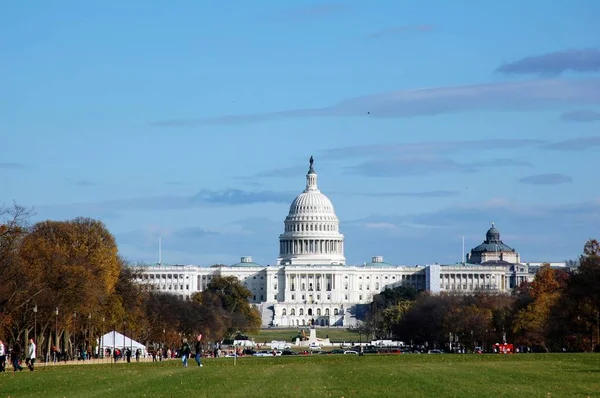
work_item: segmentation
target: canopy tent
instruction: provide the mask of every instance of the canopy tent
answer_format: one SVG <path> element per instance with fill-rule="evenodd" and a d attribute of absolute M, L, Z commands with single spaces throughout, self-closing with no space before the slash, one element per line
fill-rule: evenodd
<path fill-rule="evenodd" d="M 102 338 L 97 340 L 98 346 L 111 349 L 118 348 L 122 349 L 126 347 L 131 349 L 133 355 L 139 347 L 143 356 L 147 354 L 146 348 L 144 345 L 116 331 L 112 331 L 105 334 Z"/>

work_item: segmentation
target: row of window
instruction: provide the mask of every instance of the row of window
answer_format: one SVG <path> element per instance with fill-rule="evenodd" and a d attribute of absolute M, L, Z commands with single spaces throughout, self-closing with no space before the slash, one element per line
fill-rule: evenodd
<path fill-rule="evenodd" d="M 287 232 L 299 232 L 320 231 L 336 231 L 335 224 L 307 224 L 301 223 L 299 224 L 290 224 L 286 225 L 285 230 Z"/>
<path fill-rule="evenodd" d="M 313 315 L 313 311 L 312 307 L 307 309 L 307 313 L 308 317 Z M 333 314 L 335 315 L 339 315 L 341 311 L 337 309 L 339 308 L 334 308 L 333 310 Z M 295 316 L 296 314 L 295 308 L 291 308 L 290 311 L 290 316 Z M 324 312 L 325 317 L 326 316 L 330 316 L 330 312 L 329 308 L 326 308 Z M 298 315 L 300 316 L 304 315 L 304 310 L 305 309 L 301 308 L 298 311 Z M 321 316 L 321 309 L 317 308 L 315 312 L 316 316 Z M 287 313 L 286 308 L 282 308 L 282 315 L 286 317 Z"/>
<path fill-rule="evenodd" d="M 185 279 L 189 279 L 189 275 L 179 274 L 143 274 L 142 273 L 141 278 L 145 280 L 152 279 Z"/>
<path fill-rule="evenodd" d="M 479 279 L 490 279 L 490 274 L 444 274 L 440 275 L 440 280 L 444 279 L 442 278 L 450 279 L 458 278 L 467 279 L 474 279 L 472 278 Z M 491 276 L 492 280 L 496 278 L 496 274 L 492 274 Z"/>
<path fill-rule="evenodd" d="M 307 295 L 303 294 L 301 296 L 301 300 L 306 302 L 306 296 Z M 321 299 L 321 295 L 316 295 L 316 300 L 318 303 Z M 328 301 L 331 300 L 331 294 L 327 294 L 327 296 L 326 296 Z M 291 300 L 294 301 L 296 296 L 294 294 L 291 295 Z M 348 301 L 348 294 L 345 294 L 344 299 L 346 301 Z M 313 296 L 311 295 L 310 294 L 309 299 L 312 303 L 313 300 Z M 362 301 L 362 295 L 359 295 L 359 301 Z M 275 300 L 277 300 L 277 296 L 275 296 Z"/>

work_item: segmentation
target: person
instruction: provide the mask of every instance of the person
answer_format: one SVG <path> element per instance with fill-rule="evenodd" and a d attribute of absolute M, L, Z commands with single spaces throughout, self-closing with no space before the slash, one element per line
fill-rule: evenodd
<path fill-rule="evenodd" d="M 182 338 L 182 346 L 180 350 L 181 357 L 184 368 L 188 366 L 188 360 L 191 349 L 186 338 Z"/>
<path fill-rule="evenodd" d="M 11 360 L 14 372 L 18 370 L 22 372 L 23 368 L 20 364 L 21 354 L 22 349 L 18 341 L 17 340 L 13 346 L 11 353 Z"/>
<path fill-rule="evenodd" d="M 203 365 L 201 361 L 202 353 L 202 344 L 201 342 L 202 334 L 198 334 L 197 339 L 195 346 L 195 360 L 200 368 L 201 367 L 204 366 Z"/>
<path fill-rule="evenodd" d="M 5 372 L 6 362 L 6 352 L 4 344 L 2 340 L 0 340 L 0 372 Z"/>
<path fill-rule="evenodd" d="M 36 358 L 36 346 L 33 338 L 32 337 L 29 341 L 29 342 L 26 359 L 26 364 L 30 371 L 34 371 L 34 366 Z"/>

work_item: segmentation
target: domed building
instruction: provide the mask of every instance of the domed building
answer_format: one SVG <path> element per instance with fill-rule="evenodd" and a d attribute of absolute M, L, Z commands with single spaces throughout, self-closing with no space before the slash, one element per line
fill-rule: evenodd
<path fill-rule="evenodd" d="M 306 189 L 294 199 L 290 206 L 289 212 L 284 222 L 284 233 L 279 236 L 280 243 L 279 256 L 276 264 L 283 265 L 345 265 L 344 250 L 344 237 L 339 231 L 339 221 L 335 213 L 333 205 L 327 196 L 320 192 L 317 186 L 317 175 L 313 166 L 314 160 L 311 156 L 309 169 L 306 178 Z"/>
<path fill-rule="evenodd" d="M 279 254 L 275 263 L 266 266 L 257 263 L 249 256 L 241 257 L 240 262 L 230 265 L 216 264 L 210 267 L 194 265 L 156 265 L 145 267 L 138 280 L 150 290 L 156 290 L 189 297 L 194 293 L 205 289 L 215 277 L 236 277 L 250 292 L 249 300 L 261 313 L 263 327 L 301 327 L 310 325 L 333 327 L 353 327 L 359 325 L 365 310 L 375 295 L 388 288 L 409 286 L 434 293 L 449 292 L 470 294 L 479 291 L 509 293 L 523 281 L 534 278 L 526 265 L 520 263 L 520 256 L 515 250 L 502 242 L 499 231 L 493 226 L 487 231 L 485 241 L 476 247 L 466 256 L 467 264 L 407 266 L 395 265 L 385 261 L 382 256 L 373 256 L 372 261 L 357 265 L 347 265 L 344 253 L 344 235 L 340 233 L 339 222 L 332 203 L 318 188 L 313 158 L 311 156 L 304 190 L 292 201 L 284 221 L 284 230 L 279 236 Z"/>
<path fill-rule="evenodd" d="M 502 262 L 512 264 L 520 263 L 520 255 L 514 249 L 503 243 L 503 242 L 500 238 L 500 233 L 492 222 L 491 228 L 486 232 L 486 238 L 482 243 L 471 250 L 466 259 L 467 263 L 475 264 L 479 264 L 491 262 Z"/>

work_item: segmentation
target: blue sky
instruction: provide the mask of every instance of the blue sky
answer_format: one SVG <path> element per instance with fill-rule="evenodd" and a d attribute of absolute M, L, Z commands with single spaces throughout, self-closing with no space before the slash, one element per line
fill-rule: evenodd
<path fill-rule="evenodd" d="M 324 2 L 110 1 L 18 1 L 4 4 L 0 19 L 0 138 L 0 203 L 16 202 L 36 209 L 34 221 L 85 216 L 103 220 L 116 237 L 122 254 L 131 261 L 156 262 L 159 235 L 163 240 L 163 262 L 200 264 L 233 263 L 248 254 L 261 264 L 274 264 L 289 202 L 303 189 L 308 158 L 313 154 L 321 190 L 332 199 L 346 239 L 347 262 L 359 265 L 377 254 L 396 264 L 452 263 L 461 260 L 461 235 L 468 249 L 481 242 L 490 223 L 495 221 L 505 243 L 517 248 L 525 261 L 559 261 L 578 256 L 586 240 L 600 234 L 600 188 L 597 175 L 600 144 L 600 3 L 594 0 L 569 2 L 511 1 L 474 3 L 470 1 L 369 1 Z"/>

